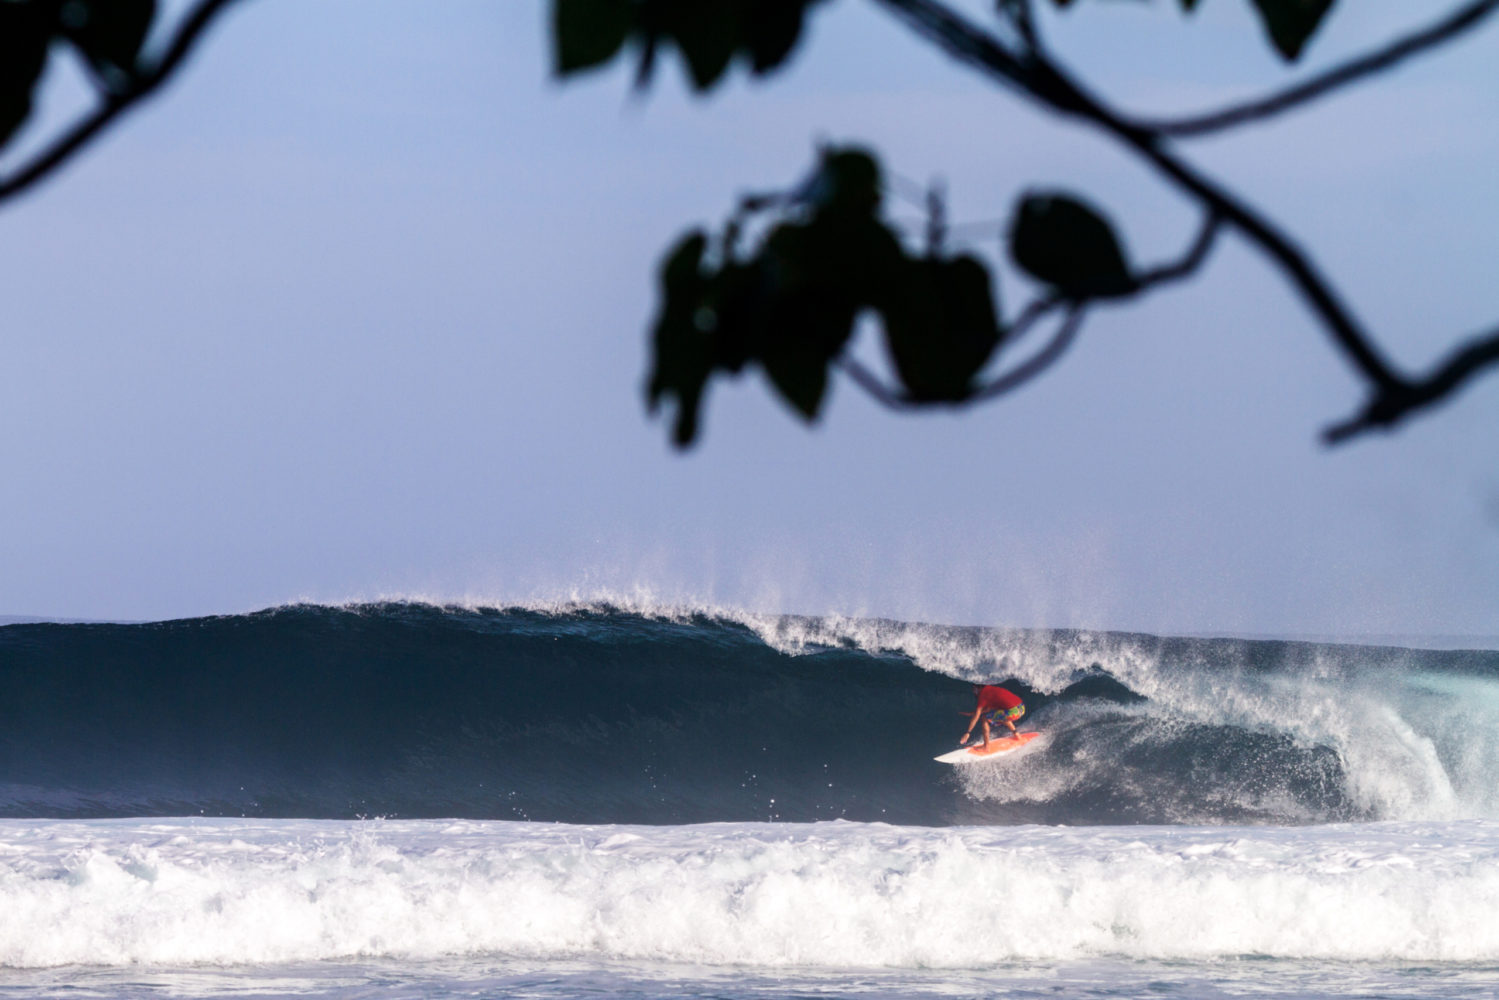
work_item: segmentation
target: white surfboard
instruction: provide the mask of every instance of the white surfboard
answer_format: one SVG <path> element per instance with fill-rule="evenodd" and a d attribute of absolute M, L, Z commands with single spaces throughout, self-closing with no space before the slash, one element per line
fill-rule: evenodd
<path fill-rule="evenodd" d="M 1042 734 L 1036 731 L 1029 731 L 1001 738 L 992 738 L 987 748 L 983 746 L 981 740 L 971 745 L 956 749 L 933 758 L 937 761 L 952 764 L 970 763 L 990 759 L 1017 750 Z"/>

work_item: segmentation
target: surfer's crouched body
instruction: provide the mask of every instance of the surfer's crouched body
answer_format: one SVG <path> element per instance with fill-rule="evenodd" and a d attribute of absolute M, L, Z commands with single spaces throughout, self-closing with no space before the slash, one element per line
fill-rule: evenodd
<path fill-rule="evenodd" d="M 1012 736 L 1018 734 L 1014 723 L 1025 714 L 1024 702 L 1018 696 L 1003 687 L 974 684 L 972 688 L 978 700 L 964 736 L 960 740 L 960 745 L 966 744 L 970 738 L 975 725 L 982 721 L 983 746 L 987 747 L 991 740 L 991 727 L 1002 725 L 1008 728 Z"/>

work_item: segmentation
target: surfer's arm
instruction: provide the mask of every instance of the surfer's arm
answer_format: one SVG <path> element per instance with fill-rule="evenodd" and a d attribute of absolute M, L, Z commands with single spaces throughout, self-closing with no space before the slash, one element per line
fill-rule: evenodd
<path fill-rule="evenodd" d="M 960 745 L 965 744 L 970 737 L 974 728 L 977 724 L 981 714 L 982 706 L 977 706 L 972 714 L 967 730 L 964 735 L 960 740 Z"/>

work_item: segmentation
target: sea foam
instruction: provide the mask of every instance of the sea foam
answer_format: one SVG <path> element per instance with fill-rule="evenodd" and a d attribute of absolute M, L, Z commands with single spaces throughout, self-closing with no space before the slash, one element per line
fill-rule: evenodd
<path fill-rule="evenodd" d="M 1007 961 L 1107 958 L 1189 960 L 1250 955 L 1292 959 L 1493 962 L 1499 952 L 1499 823 L 1377 824 L 1299 828 L 918 828 L 849 823 L 621 827 L 497 822 L 179 821 L 0 822 L 0 966 L 244 964 L 364 957 L 415 959 L 477 954 L 537 959 L 637 960 L 779 967 L 985 968 Z"/>

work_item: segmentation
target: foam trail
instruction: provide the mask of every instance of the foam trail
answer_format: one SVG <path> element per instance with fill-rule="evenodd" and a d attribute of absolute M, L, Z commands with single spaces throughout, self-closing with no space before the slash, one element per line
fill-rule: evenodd
<path fill-rule="evenodd" d="M 1499 824 L 1394 824 L 1303 829 L 927 829 L 844 823 L 802 825 L 722 824 L 693 827 L 581 827 L 512 823 L 443 822 L 0 822 L 0 965 L 15 967 L 280 963 L 353 957 L 411 959 L 472 954 L 542 959 L 616 959 L 784 967 L 982 968 L 1013 960 L 1147 959 L 1196 960 L 1249 954 L 1290 959 L 1499 961 Z"/>

